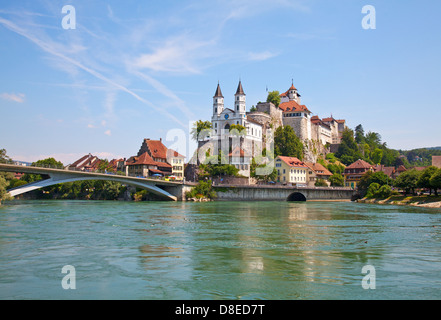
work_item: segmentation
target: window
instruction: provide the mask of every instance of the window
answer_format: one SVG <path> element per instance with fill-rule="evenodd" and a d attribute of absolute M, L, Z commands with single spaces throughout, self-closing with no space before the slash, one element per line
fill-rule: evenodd
<path fill-rule="evenodd" d="M 217 108 L 215 108 L 215 113 L 217 113 Z"/>

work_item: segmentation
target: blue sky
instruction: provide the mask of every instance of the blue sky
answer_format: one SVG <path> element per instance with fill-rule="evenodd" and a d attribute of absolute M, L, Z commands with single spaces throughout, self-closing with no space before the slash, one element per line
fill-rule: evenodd
<path fill-rule="evenodd" d="M 52 156 L 66 164 L 89 152 L 105 158 L 128 157 L 136 154 L 144 138 L 160 139 L 173 148 L 177 141 L 166 141 L 167 135 L 176 132 L 188 132 L 189 123 L 198 119 L 209 120 L 212 113 L 212 98 L 219 80 L 227 107 L 233 104 L 233 97 L 240 77 L 246 94 L 248 108 L 266 99 L 266 88 L 283 92 L 291 86 L 291 78 L 302 95 L 302 101 L 315 115 L 345 119 L 351 129 L 361 123 L 365 130 L 379 132 L 390 148 L 403 149 L 441 145 L 439 121 L 441 117 L 440 79 L 441 63 L 440 19 L 441 5 L 439 1 L 278 0 L 186 1 L 0 1 L 0 148 L 5 148 L 12 159 L 32 161 Z M 376 10 L 376 30 L 362 29 L 362 8 L 372 4 Z M 70 4 L 75 7 L 76 29 L 66 31 L 62 26 L 62 7 Z"/>

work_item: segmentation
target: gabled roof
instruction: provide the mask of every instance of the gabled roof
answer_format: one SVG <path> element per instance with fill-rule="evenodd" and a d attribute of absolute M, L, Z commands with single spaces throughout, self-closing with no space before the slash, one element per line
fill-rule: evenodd
<path fill-rule="evenodd" d="M 215 93 L 214 98 L 219 97 L 223 98 L 223 97 L 220 87 L 219 83 L 218 82 L 217 88 Z"/>
<path fill-rule="evenodd" d="M 240 157 L 242 158 L 247 157 L 251 157 L 251 155 L 243 150 L 243 149 L 238 146 L 236 146 L 236 147 L 230 154 L 229 152 L 229 157 Z"/>
<path fill-rule="evenodd" d="M 240 80 L 239 83 L 237 90 L 236 95 L 245 95 L 241 82 Z"/>
<path fill-rule="evenodd" d="M 298 167 L 307 168 L 307 165 L 302 161 L 295 157 L 291 157 L 279 156 L 275 159 L 277 160 L 277 158 L 281 159 L 284 162 L 289 166 L 292 167 Z"/>
<path fill-rule="evenodd" d="M 306 165 L 319 176 L 332 176 L 333 174 L 321 164 L 319 163 L 317 163 L 305 162 Z"/>
<path fill-rule="evenodd" d="M 305 105 L 300 105 L 294 100 L 286 102 L 280 104 L 279 107 L 284 112 L 304 112 L 311 113 Z"/>
<path fill-rule="evenodd" d="M 136 157 L 138 156 L 132 157 L 131 157 L 127 160 L 127 164 L 128 166 L 133 165 L 157 165 L 157 162 L 153 160 L 147 152 L 146 152 L 141 155 L 142 156 Z"/>
<path fill-rule="evenodd" d="M 165 145 L 163 144 L 161 140 L 152 140 L 146 139 L 145 141 L 147 145 L 150 152 L 151 157 L 153 158 L 157 158 L 166 159 L 167 157 L 167 149 Z"/>
<path fill-rule="evenodd" d="M 374 166 L 363 160 L 360 159 L 350 165 L 345 168 L 347 169 L 368 169 L 374 167 Z"/>
<path fill-rule="evenodd" d="M 172 149 L 168 149 L 167 152 L 167 157 L 183 158 L 184 158 L 186 157 L 180 154 L 176 151 Z"/>

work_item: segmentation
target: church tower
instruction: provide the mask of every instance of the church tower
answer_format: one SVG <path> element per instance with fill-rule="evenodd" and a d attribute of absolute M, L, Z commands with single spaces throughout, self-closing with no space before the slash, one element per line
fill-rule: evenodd
<path fill-rule="evenodd" d="M 224 98 L 221 91 L 219 83 L 218 84 L 215 94 L 213 98 L 213 116 L 217 116 L 219 115 L 223 112 L 224 108 Z"/>
<path fill-rule="evenodd" d="M 299 94 L 297 90 L 294 86 L 292 83 L 292 85 L 288 91 L 288 95 L 289 101 L 296 101 L 300 106 L 301 102 L 300 99 L 301 95 Z"/>
<path fill-rule="evenodd" d="M 236 114 L 245 114 L 246 112 L 246 96 L 243 90 L 243 88 L 240 80 L 239 83 L 236 94 L 235 95 L 235 110 L 234 110 Z"/>

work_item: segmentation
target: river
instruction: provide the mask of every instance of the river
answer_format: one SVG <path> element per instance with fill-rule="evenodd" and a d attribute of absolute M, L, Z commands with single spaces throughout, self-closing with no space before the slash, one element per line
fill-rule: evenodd
<path fill-rule="evenodd" d="M 439 209 L 432 209 L 339 202 L 316 202 L 300 203 L 278 202 L 212 202 L 206 203 L 164 202 L 54 201 L 16 201 L 4 203 L 0 208 L 0 299 L 132 299 L 191 300 L 214 299 L 221 300 L 362 299 L 441 299 L 441 213 Z M 68 276 L 75 289 L 62 288 Z M 61 272 L 65 265 L 73 266 L 75 272 Z"/>

